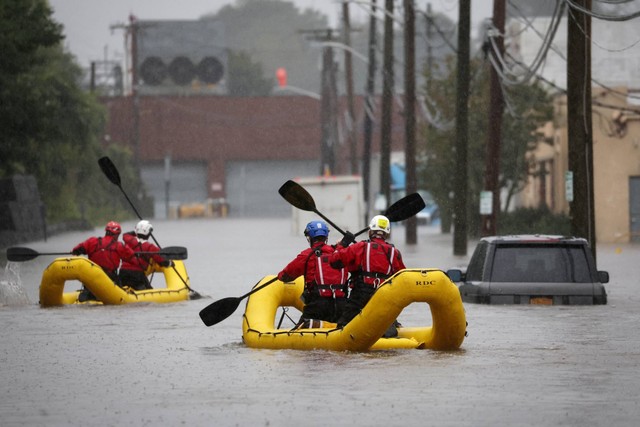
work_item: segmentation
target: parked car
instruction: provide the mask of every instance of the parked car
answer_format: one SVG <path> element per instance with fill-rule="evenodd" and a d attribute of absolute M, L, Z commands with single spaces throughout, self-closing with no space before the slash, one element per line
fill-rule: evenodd
<path fill-rule="evenodd" d="M 447 272 L 452 281 L 457 282 L 463 301 L 472 303 L 503 304 L 590 305 L 607 303 L 607 295 L 603 284 L 609 283 L 609 274 L 605 271 L 597 271 L 595 262 L 586 239 L 582 238 L 547 235 L 513 235 L 485 237 L 481 239 L 476 247 L 465 272 L 459 269 L 451 270 Z"/>
<path fill-rule="evenodd" d="M 430 192 L 423 190 L 417 190 L 425 202 L 425 206 L 416 216 L 418 225 L 428 225 L 432 224 L 435 220 L 439 218 L 439 206 L 438 206 Z"/>
<path fill-rule="evenodd" d="M 417 190 L 417 191 L 425 202 L 425 206 L 421 211 L 416 214 L 417 224 L 420 225 L 430 225 L 439 218 L 439 207 L 430 192 L 425 190 Z M 388 206 L 386 199 L 383 194 L 378 194 L 374 202 L 374 211 L 382 213 Z M 394 203 L 406 195 L 404 188 L 400 189 L 393 189 L 391 196 L 391 203 Z"/>

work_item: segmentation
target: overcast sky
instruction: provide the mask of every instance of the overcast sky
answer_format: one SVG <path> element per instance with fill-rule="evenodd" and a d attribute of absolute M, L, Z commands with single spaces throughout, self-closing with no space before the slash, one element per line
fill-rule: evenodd
<path fill-rule="evenodd" d="M 91 61 L 109 59 L 122 59 L 124 50 L 124 38 L 122 30 L 111 30 L 112 25 L 127 24 L 130 13 L 143 20 L 168 19 L 182 20 L 196 20 L 205 14 L 217 12 L 225 4 L 234 4 L 236 0 L 79 0 L 49 0 L 54 12 L 53 18 L 63 24 L 66 37 L 65 45 L 77 58 L 81 66 L 88 67 Z M 330 25 L 336 27 L 340 19 L 341 3 L 334 0 L 291 0 L 301 10 L 308 8 L 319 10 L 329 18 Z M 426 11 L 426 3 L 431 3 L 433 11 L 447 14 L 457 22 L 458 0 L 415 0 L 416 7 Z M 493 0 L 472 0 L 472 19 L 475 25 L 491 15 Z M 353 0 L 350 11 L 352 21 L 366 22 L 367 2 L 363 0 Z M 378 0 L 378 7 L 384 7 L 384 0 Z"/>

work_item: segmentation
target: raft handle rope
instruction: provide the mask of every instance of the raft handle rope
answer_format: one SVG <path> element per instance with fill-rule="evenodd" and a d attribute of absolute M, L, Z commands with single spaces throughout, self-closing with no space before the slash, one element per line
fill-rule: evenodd
<path fill-rule="evenodd" d="M 293 323 L 296 324 L 296 323 L 288 314 L 289 307 L 282 307 L 282 314 L 279 321 L 278 325 L 276 329 L 280 329 L 281 326 L 285 316 Z"/>

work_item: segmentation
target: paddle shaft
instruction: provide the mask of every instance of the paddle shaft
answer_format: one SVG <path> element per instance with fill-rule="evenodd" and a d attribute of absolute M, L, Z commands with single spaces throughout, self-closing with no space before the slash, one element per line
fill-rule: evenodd
<path fill-rule="evenodd" d="M 346 232 L 344 231 L 335 224 L 325 216 L 316 209 L 314 207 L 313 212 L 316 213 L 318 215 L 328 223 L 332 226 L 333 226 L 335 230 L 342 234 L 343 236 L 346 235 Z"/>
<path fill-rule="evenodd" d="M 235 311 L 243 299 L 271 284 L 277 280 L 277 277 L 275 277 L 240 297 L 230 297 L 219 300 L 207 306 L 200 311 L 199 315 L 204 324 L 208 327 L 218 323 L 227 318 Z"/>
<path fill-rule="evenodd" d="M 17 262 L 28 261 L 42 255 L 73 255 L 73 253 L 65 252 L 41 253 L 29 248 L 19 247 L 12 247 L 7 249 L 7 260 Z M 173 260 L 179 260 L 186 259 L 187 251 L 185 247 L 167 247 L 159 251 L 147 252 L 138 252 L 136 253 L 147 255 L 161 255 Z"/>
<path fill-rule="evenodd" d="M 125 197 L 129 204 L 140 220 L 143 219 L 139 212 L 122 187 L 121 182 L 120 175 L 117 169 L 111 160 L 106 156 L 99 159 L 99 164 L 103 172 L 111 182 L 117 186 Z M 172 268 L 188 290 L 200 296 L 200 294 L 192 289 L 187 283 L 186 281 L 174 266 Z M 161 246 L 153 234 L 154 233 L 149 233 L 152 239 L 159 248 Z"/>
<path fill-rule="evenodd" d="M 276 276 L 258 287 L 253 289 L 249 292 L 238 298 L 241 300 L 247 297 L 271 284 L 277 280 L 278 280 L 277 276 Z"/>

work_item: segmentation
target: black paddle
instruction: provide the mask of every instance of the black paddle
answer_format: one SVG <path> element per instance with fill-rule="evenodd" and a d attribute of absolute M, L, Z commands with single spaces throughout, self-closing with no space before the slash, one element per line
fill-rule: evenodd
<path fill-rule="evenodd" d="M 292 205 L 297 208 L 302 210 L 314 212 L 337 230 L 340 234 L 345 235 L 345 232 L 342 230 L 317 210 L 313 197 L 299 184 L 291 180 L 287 180 L 278 190 L 279 194 Z"/>
<path fill-rule="evenodd" d="M 387 217 L 392 222 L 396 222 L 403 221 L 415 215 L 425 208 L 425 203 L 419 193 L 412 193 L 400 199 L 387 208 L 387 210 L 382 214 Z M 370 229 L 368 226 L 354 235 L 356 237 Z"/>
<path fill-rule="evenodd" d="M 251 291 L 240 297 L 227 297 L 210 304 L 199 312 L 199 316 L 207 327 L 214 325 L 229 317 L 237 308 L 243 299 L 269 285 L 277 280 L 277 276 L 260 286 L 251 290 Z"/>
<path fill-rule="evenodd" d="M 116 167 L 110 159 L 109 157 L 105 156 L 98 160 L 99 166 L 108 179 L 119 188 L 134 211 L 139 219 L 143 219 L 122 187 L 120 175 Z M 180 274 L 175 267 L 172 267 L 187 289 L 193 294 L 189 299 L 199 299 L 203 296 L 190 287 L 189 286 L 186 281 Z M 157 246 L 160 247 L 160 245 L 152 233 L 150 233 L 151 237 Z"/>
<path fill-rule="evenodd" d="M 29 248 L 23 247 L 12 247 L 7 249 L 6 254 L 9 261 L 19 262 L 28 261 L 43 255 L 74 255 L 70 252 L 56 253 L 41 253 Z M 158 254 L 168 259 L 175 260 L 182 260 L 187 259 L 187 249 L 184 247 L 177 247 L 166 247 L 158 252 L 137 252 L 137 254 Z"/>

